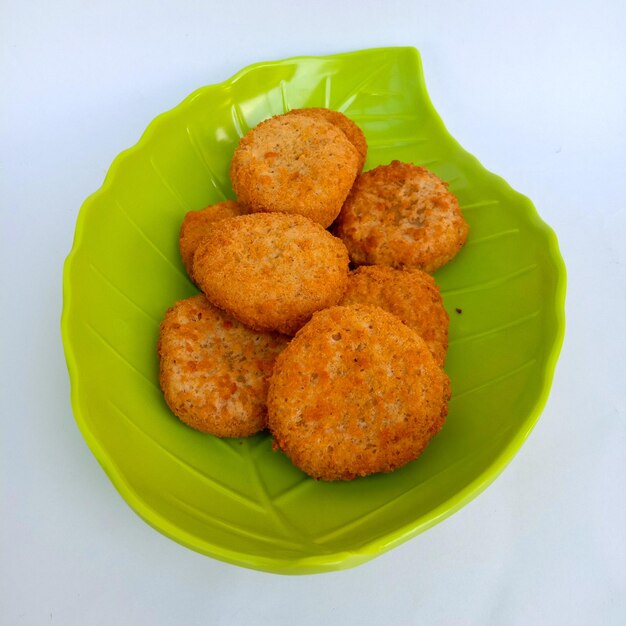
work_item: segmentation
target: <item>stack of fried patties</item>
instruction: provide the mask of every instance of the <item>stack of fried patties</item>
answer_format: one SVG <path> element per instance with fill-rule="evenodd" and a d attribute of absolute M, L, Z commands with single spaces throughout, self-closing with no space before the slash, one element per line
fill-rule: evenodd
<path fill-rule="evenodd" d="M 468 228 L 456 200 L 445 183 L 423 167 L 395 161 L 361 174 L 368 153 L 365 138 L 358 126 L 341 113 L 325 109 L 301 109 L 267 119 L 243 136 L 234 154 L 230 172 L 237 201 L 226 201 L 186 215 L 180 231 L 180 250 L 187 272 L 203 293 L 175 304 L 166 314 L 159 341 L 160 382 L 170 409 L 190 427 L 221 437 L 246 437 L 269 427 L 276 447 L 286 453 L 293 463 L 313 477 L 326 480 L 345 479 L 393 470 L 416 458 L 443 425 L 450 395 L 449 380 L 443 370 L 448 338 L 448 317 L 431 272 L 451 260 L 465 242 Z"/>

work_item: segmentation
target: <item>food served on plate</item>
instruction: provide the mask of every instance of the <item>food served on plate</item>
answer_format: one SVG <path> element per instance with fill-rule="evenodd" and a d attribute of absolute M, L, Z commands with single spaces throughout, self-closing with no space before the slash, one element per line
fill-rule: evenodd
<path fill-rule="evenodd" d="M 267 331 L 277 330 L 286 334 L 293 334 L 306 323 L 314 312 L 336 304 L 344 294 L 348 278 L 348 253 L 343 243 L 318 224 L 303 216 L 283 213 L 255 213 L 219 221 L 198 246 L 194 255 L 193 274 L 199 286 L 213 304 L 228 311 L 235 317 L 252 328 Z"/>
<path fill-rule="evenodd" d="M 449 191 L 446 184 L 426 168 L 393 160 L 389 165 L 381 165 L 360 175 L 345 203 L 338 218 L 336 231 L 348 248 L 351 260 L 356 264 L 387 265 L 397 268 L 416 268 L 431 273 L 451 260 L 460 250 L 467 238 L 468 226 L 462 214 L 456 197 Z"/>
<path fill-rule="evenodd" d="M 348 480 L 373 473 L 391 471 L 417 458 L 445 421 L 450 393 L 449 379 L 443 370 L 448 341 L 448 318 L 435 280 L 428 274 L 453 258 L 465 241 L 468 229 L 457 202 L 445 183 L 423 167 L 396 161 L 357 176 L 367 157 L 367 144 L 361 130 L 343 114 L 323 108 L 295 110 L 266 120 L 245 134 L 234 153 L 230 172 L 237 198 L 186 214 L 180 232 L 180 252 L 187 271 L 204 294 L 179 302 L 167 312 L 159 338 L 160 380 L 168 405 L 181 420 L 196 429 L 222 437 L 249 436 L 269 426 L 277 449 L 283 450 L 296 466 L 318 480 Z M 339 215 L 335 225 L 339 238 L 324 229 Z M 362 266 L 349 272 L 349 259 Z"/>
<path fill-rule="evenodd" d="M 313 477 L 326 480 L 347 480 L 377 472 L 388 472 L 416 459 L 444 423 L 449 395 L 449 380 L 419 335 L 391 314 L 377 307 L 353 305 L 333 307 L 316 313 L 277 358 L 268 393 L 268 421 L 277 447 L 284 451 L 294 464 Z"/>
<path fill-rule="evenodd" d="M 338 215 L 359 171 L 361 156 L 344 132 L 334 124 L 319 116 L 283 114 L 268 119 L 249 131 L 241 140 L 234 153 L 230 170 L 233 188 L 240 203 L 253 212 L 282 212 L 304 215 L 326 227 L 330 225 Z"/>
<path fill-rule="evenodd" d="M 160 383 L 167 403 L 175 415 L 195 429 L 222 437 L 239 437 L 251 435 L 266 427 L 266 398 L 269 380 L 275 358 L 287 344 L 288 339 L 277 333 L 261 333 L 251 330 L 223 311 L 211 305 L 203 295 L 198 295 L 177 303 L 168 310 L 161 325 L 158 347 L 160 366 Z"/>
<path fill-rule="evenodd" d="M 302 115 L 324 119 L 336 126 L 342 131 L 357 150 L 360 156 L 359 172 L 363 169 L 367 156 L 367 142 L 361 129 L 352 120 L 342 113 L 330 109 L 313 107 L 313 108 L 294 109 L 289 111 L 288 115 Z"/>
<path fill-rule="evenodd" d="M 190 211 L 185 215 L 180 229 L 179 244 L 181 258 L 189 276 L 193 279 L 193 255 L 201 239 L 209 233 L 215 222 L 228 218 L 238 216 L 246 213 L 237 201 L 231 200 L 227 200 L 207 207 L 201 210 Z"/>
<path fill-rule="evenodd" d="M 427 344 L 437 363 L 443 367 L 447 350 L 449 318 L 442 301 L 441 295 L 433 277 L 420 270 L 399 270 L 385 266 L 362 266 L 350 273 L 346 292 L 340 305 L 361 304 L 377 306 L 393 314 L 418 333 Z"/>

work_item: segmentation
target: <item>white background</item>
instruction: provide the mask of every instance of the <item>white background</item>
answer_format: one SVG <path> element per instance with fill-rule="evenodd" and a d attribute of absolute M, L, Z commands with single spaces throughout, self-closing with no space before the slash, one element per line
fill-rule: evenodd
<path fill-rule="evenodd" d="M 404 1 L 227 2 L 72 1 L 12 1 L 0 8 L 0 117 L 1 297 L 0 620 L 5 625 L 225 624 L 626 624 L 626 330 L 626 192 L 626 4 L 621 1 Z M 383 45 L 414 45 L 421 51 L 429 92 L 446 125 L 463 146 L 534 201 L 542 217 L 556 230 L 568 269 L 567 332 L 550 399 L 535 430 L 508 468 L 486 492 L 448 520 L 396 549 L 356 569 L 316 576 L 284 577 L 237 568 L 191 552 L 150 529 L 122 500 L 82 440 L 69 407 L 69 384 L 60 338 L 62 263 L 71 246 L 77 212 L 84 198 L 99 187 L 114 155 L 136 142 L 147 123 L 201 85 L 223 80 L 248 63 L 302 54 L 324 54 Z"/>

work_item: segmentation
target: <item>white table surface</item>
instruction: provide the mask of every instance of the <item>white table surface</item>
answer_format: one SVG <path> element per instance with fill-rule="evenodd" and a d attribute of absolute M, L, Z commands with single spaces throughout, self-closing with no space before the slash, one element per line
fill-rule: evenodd
<path fill-rule="evenodd" d="M 228 2 L 68 1 L 8 1 L 0 8 L 0 127 L 1 286 L 0 589 L 0 622 L 7 625 L 214 624 L 626 624 L 626 249 L 626 4 L 620 0 L 591 2 L 404 1 Z M 148 122 L 199 86 L 223 80 L 248 63 L 302 54 L 324 54 L 381 45 L 414 45 L 421 51 L 430 96 L 452 134 L 489 169 L 532 198 L 543 218 L 556 230 L 568 269 L 567 331 L 550 398 L 536 429 L 501 477 L 473 502 L 438 526 L 357 569 L 315 576 L 287 577 L 252 571 L 225 564 L 187 550 L 151 529 L 122 500 L 88 449 L 73 419 L 59 326 L 63 261 L 70 249 L 78 210 L 84 198 L 99 187 L 114 155 L 136 142 Z"/>

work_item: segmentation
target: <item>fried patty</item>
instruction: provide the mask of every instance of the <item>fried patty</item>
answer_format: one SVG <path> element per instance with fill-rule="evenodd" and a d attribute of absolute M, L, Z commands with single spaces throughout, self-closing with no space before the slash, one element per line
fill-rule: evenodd
<path fill-rule="evenodd" d="M 229 315 L 210 304 L 202 294 L 179 302 L 168 310 L 161 325 L 158 346 L 160 365 L 160 384 L 167 402 L 173 413 L 192 428 L 221 437 L 239 437 L 251 435 L 266 427 L 266 398 L 269 379 L 275 359 L 287 344 L 288 338 L 276 333 L 260 333 L 250 330 Z"/>
<path fill-rule="evenodd" d="M 357 150 L 360 157 L 360 161 L 358 171 L 362 170 L 366 160 L 368 147 L 367 142 L 363 133 L 359 126 L 354 123 L 349 117 L 340 112 L 325 108 L 321 108 L 311 107 L 313 108 L 294 109 L 289 111 L 288 115 L 302 115 L 324 119 L 338 127 L 342 131 Z"/>
<path fill-rule="evenodd" d="M 224 219 L 240 215 L 245 212 L 235 200 L 228 200 L 209 206 L 201 210 L 190 211 L 185 215 L 180 229 L 179 246 L 182 260 L 189 276 L 193 280 L 192 270 L 194 252 L 199 242 L 210 230 L 215 222 Z"/>
<path fill-rule="evenodd" d="M 344 305 L 359 304 L 377 306 L 393 314 L 418 333 L 427 344 L 437 363 L 443 367 L 447 350 L 449 318 L 443 304 L 439 289 L 432 276 L 420 270 L 398 270 L 385 266 L 362 266 L 350 273 L 346 292 L 340 304 Z"/>
<path fill-rule="evenodd" d="M 336 304 L 344 294 L 348 278 L 348 253 L 341 240 L 333 236 L 316 223 L 302 216 L 279 213 L 255 213 L 219 221 L 200 243 L 194 255 L 193 273 L 199 286 L 213 304 L 228 311 L 243 323 L 258 330 L 269 331 L 277 330 L 286 334 L 293 334 L 306 323 L 314 312 Z"/>
<path fill-rule="evenodd" d="M 338 215 L 359 171 L 360 155 L 354 146 L 337 126 L 318 116 L 287 114 L 270 118 L 249 131 L 241 140 L 233 156 L 230 171 L 233 188 L 240 202 L 252 212 L 280 212 L 304 215 L 326 227 L 330 225 Z"/>
<path fill-rule="evenodd" d="M 379 166 L 361 175 L 357 180 L 337 219 L 337 232 L 348 248 L 352 261 L 357 264 L 386 265 L 398 268 L 418 268 L 430 273 L 451 260 L 459 251 L 466 240 L 469 228 L 462 214 L 456 197 L 447 189 L 447 185 L 426 168 L 393 160 L 389 165 Z"/>
<path fill-rule="evenodd" d="M 425 342 L 412 330 L 391 314 L 377 307 L 354 305 L 333 307 L 315 314 L 277 358 L 268 393 L 268 421 L 277 447 L 284 451 L 296 466 L 315 478 L 327 480 L 347 480 L 373 473 L 391 471 L 417 458 L 444 423 L 449 395 L 449 379 L 434 360 Z"/>

